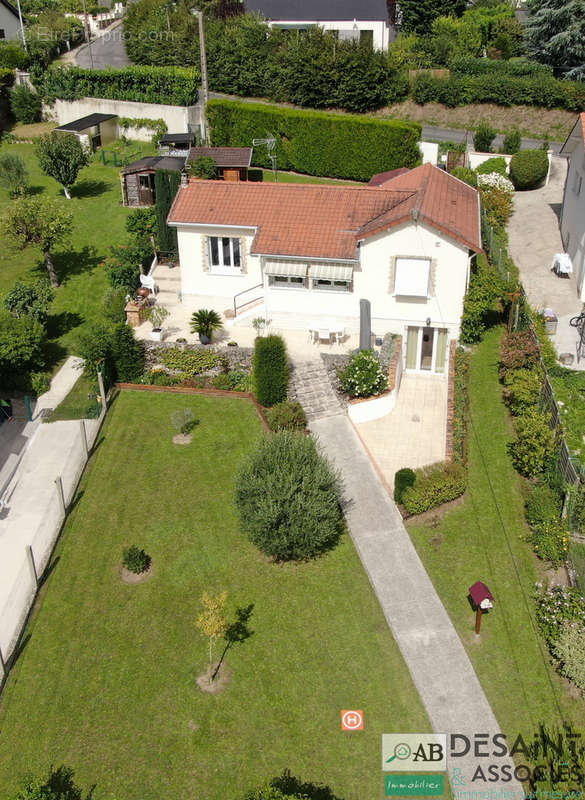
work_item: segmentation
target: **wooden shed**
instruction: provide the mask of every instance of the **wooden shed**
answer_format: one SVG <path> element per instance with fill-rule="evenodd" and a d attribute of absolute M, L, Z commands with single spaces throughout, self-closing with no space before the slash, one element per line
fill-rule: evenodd
<path fill-rule="evenodd" d="M 79 138 L 80 142 L 93 151 L 102 146 L 112 142 L 118 137 L 118 115 L 95 113 L 67 123 L 55 128 L 56 132 L 66 133 L 75 135 Z"/>
<path fill-rule="evenodd" d="M 175 156 L 182 156 L 186 158 L 190 149 L 193 145 L 196 137 L 194 133 L 181 133 L 175 134 L 167 133 L 160 138 L 158 147 L 160 155 Z"/>
<path fill-rule="evenodd" d="M 185 166 L 185 157 L 159 156 L 145 157 L 130 164 L 121 171 L 122 205 L 136 207 L 152 206 L 155 202 L 155 171 L 160 170 L 181 172 Z"/>
<path fill-rule="evenodd" d="M 218 172 L 218 179 L 228 181 L 248 181 L 248 171 L 252 160 L 253 148 L 249 147 L 191 147 L 187 162 L 187 167 L 200 157 L 211 157 L 216 161 Z"/>

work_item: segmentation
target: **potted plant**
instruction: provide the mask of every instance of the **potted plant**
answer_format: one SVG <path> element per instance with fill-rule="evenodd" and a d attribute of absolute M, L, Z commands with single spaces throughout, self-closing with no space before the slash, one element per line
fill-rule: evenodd
<path fill-rule="evenodd" d="M 222 328 L 223 326 L 220 315 L 214 310 L 204 309 L 200 309 L 193 313 L 191 319 L 191 332 L 199 334 L 199 339 L 202 344 L 209 344 L 212 338 L 213 332 Z"/>
<path fill-rule="evenodd" d="M 154 305 L 149 308 L 147 312 L 147 318 L 152 324 L 152 339 L 155 341 L 162 341 L 163 336 L 162 329 L 162 325 L 165 319 L 169 316 L 170 312 L 163 305 Z"/>

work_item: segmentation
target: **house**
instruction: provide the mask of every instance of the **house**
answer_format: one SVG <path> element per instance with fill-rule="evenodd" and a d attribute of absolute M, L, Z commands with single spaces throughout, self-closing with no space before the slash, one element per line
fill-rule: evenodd
<path fill-rule="evenodd" d="M 0 40 L 11 40 L 16 39 L 22 36 L 21 24 L 19 16 L 18 9 L 7 0 L 0 0 Z"/>
<path fill-rule="evenodd" d="M 372 330 L 378 337 L 390 332 L 404 336 L 406 369 L 445 374 L 448 339 L 458 338 L 463 305 L 473 255 L 481 250 L 480 211 L 478 191 L 429 163 L 397 176 L 377 187 L 184 180 L 170 211 L 167 223 L 177 228 L 182 302 L 232 313 L 234 324 L 249 324 L 249 315 L 270 317 L 274 326 L 283 330 L 314 330 L 315 320 L 334 318 L 341 322 L 347 335 L 360 330 L 360 298 L 371 302 Z M 249 303 L 261 299 L 262 309 L 245 310 Z"/>
<path fill-rule="evenodd" d="M 188 166 L 201 157 L 212 157 L 215 161 L 217 165 L 218 179 L 228 181 L 248 181 L 248 171 L 251 163 L 253 152 L 253 148 L 249 147 L 192 147 L 190 150 L 187 163 Z"/>
<path fill-rule="evenodd" d="M 564 249 L 570 256 L 577 279 L 577 283 L 580 299 L 585 301 L 585 112 L 582 112 L 569 136 L 563 145 L 559 155 L 568 157 L 569 162 L 564 190 L 561 218 L 561 233 Z"/>
<path fill-rule="evenodd" d="M 386 0 L 246 0 L 246 11 L 255 12 L 266 18 L 270 26 L 288 30 L 305 30 L 318 26 L 328 31 L 335 32 L 340 40 L 353 40 L 367 43 L 379 50 L 387 50 L 389 42 L 395 38 L 394 27 L 389 24 L 389 14 Z"/>
<path fill-rule="evenodd" d="M 118 135 L 118 116 L 114 114 L 108 114 L 95 113 L 67 123 L 55 128 L 55 132 L 71 134 L 77 136 L 81 143 L 92 151 L 100 147 L 115 141 Z"/>
<path fill-rule="evenodd" d="M 197 136 L 193 133 L 179 133 L 171 134 L 167 133 L 160 138 L 158 147 L 160 155 L 177 156 L 182 156 L 186 158 L 192 145 L 193 145 Z"/>
<path fill-rule="evenodd" d="M 145 157 L 128 165 L 122 170 L 120 175 L 122 192 L 122 202 L 124 206 L 138 207 L 151 206 L 156 202 L 155 189 L 155 174 L 159 169 L 174 172 L 181 172 L 185 167 L 186 154 L 182 156 L 161 156 Z"/>

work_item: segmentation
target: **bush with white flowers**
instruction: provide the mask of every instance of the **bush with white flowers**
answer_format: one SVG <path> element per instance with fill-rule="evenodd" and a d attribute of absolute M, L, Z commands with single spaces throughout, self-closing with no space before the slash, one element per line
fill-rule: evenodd
<path fill-rule="evenodd" d="M 388 381 L 377 355 L 373 350 L 365 350 L 353 354 L 346 368 L 338 373 L 343 390 L 351 397 L 367 397 L 380 394 L 388 387 Z"/>
<path fill-rule="evenodd" d="M 511 195 L 514 195 L 514 185 L 509 179 L 497 172 L 494 172 L 483 175 L 479 174 L 477 177 L 479 186 L 493 188 Z"/>

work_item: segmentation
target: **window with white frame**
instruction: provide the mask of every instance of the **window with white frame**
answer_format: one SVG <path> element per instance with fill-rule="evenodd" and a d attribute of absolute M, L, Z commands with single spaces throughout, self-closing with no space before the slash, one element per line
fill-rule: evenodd
<path fill-rule="evenodd" d="M 240 239 L 235 237 L 220 237 L 212 236 L 208 238 L 209 257 L 210 271 L 222 274 L 228 274 L 241 273 L 241 252 Z"/>
<path fill-rule="evenodd" d="M 306 288 L 306 281 L 304 277 L 289 275 L 271 275 L 269 278 L 269 285 L 274 288 L 291 288 L 302 289 Z"/>
<path fill-rule="evenodd" d="M 396 296 L 409 297 L 418 297 L 427 298 L 429 294 L 429 285 L 431 260 L 423 258 L 396 258 L 395 265 L 395 276 L 394 293 Z"/>
<path fill-rule="evenodd" d="M 321 279 L 312 279 L 312 288 L 318 290 L 323 290 L 343 292 L 351 292 L 351 281 L 347 280 L 341 280 Z"/>

